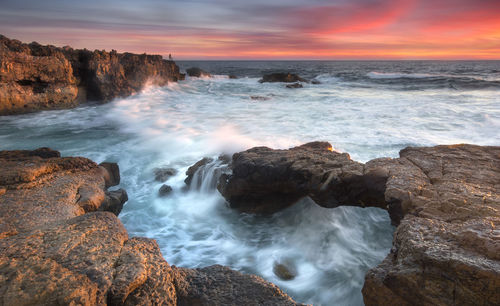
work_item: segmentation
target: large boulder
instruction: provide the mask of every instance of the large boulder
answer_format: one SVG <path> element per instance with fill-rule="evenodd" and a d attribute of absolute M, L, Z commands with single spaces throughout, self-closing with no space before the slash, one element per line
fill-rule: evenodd
<path fill-rule="evenodd" d="M 283 82 L 288 83 L 305 82 L 309 82 L 305 79 L 304 79 L 296 74 L 288 73 L 271 73 L 273 74 L 268 74 L 263 76 L 259 81 L 260 83 L 269 82 Z"/>
<path fill-rule="evenodd" d="M 371 206 L 385 207 L 384 192 L 387 173 L 377 168 L 365 169 L 364 165 L 351 160 L 349 154 L 334 152 L 330 143 L 324 142 L 314 142 L 286 150 L 275 150 L 265 147 L 257 147 L 233 155 L 231 168 L 232 174 L 222 175 L 217 188 L 226 199 L 230 206 L 244 212 L 263 213 L 273 213 L 293 204 L 305 196 L 309 196 L 318 204 L 325 207 L 336 207 L 340 205 Z"/>

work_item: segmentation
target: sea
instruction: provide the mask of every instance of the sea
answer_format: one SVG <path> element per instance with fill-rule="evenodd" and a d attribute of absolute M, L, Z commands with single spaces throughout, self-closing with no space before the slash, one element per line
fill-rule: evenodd
<path fill-rule="evenodd" d="M 240 213 L 229 208 L 214 186 L 214 173 L 219 165 L 213 164 L 201 174 L 201 187 L 185 188 L 186 169 L 202 158 L 230 154 L 258 146 L 286 148 L 317 140 L 330 142 L 336 150 L 349 153 L 352 159 L 363 162 L 380 157 L 397 157 L 400 150 L 408 146 L 431 146 L 439 144 L 471 143 L 481 145 L 500 145 L 500 61 L 183 61 L 179 61 L 180 68 L 199 67 L 211 73 L 212 77 L 192 78 L 160 88 L 148 86 L 140 93 L 105 104 L 90 103 L 74 109 L 45 111 L 38 113 L 0 117 L 0 149 L 30 149 L 48 147 L 58 150 L 65 156 L 85 156 L 97 162 L 118 162 L 121 172 L 121 187 L 128 191 L 129 199 L 119 217 L 131 236 L 144 236 L 156 239 L 166 260 L 172 265 L 195 268 L 218 264 L 246 273 L 256 274 L 277 285 L 298 302 L 316 305 L 363 305 L 361 290 L 366 272 L 380 263 L 390 251 L 394 229 L 386 211 L 376 208 L 342 207 L 330 209 L 320 207 L 307 198 L 283 211 L 270 216 L 257 216 Z M 303 88 L 289 89 L 282 83 L 258 83 L 262 75 L 275 72 L 292 72 L 321 84 L 304 83 Z M 161 167 L 174 168 L 178 173 L 166 181 L 174 190 L 168 197 L 159 197 L 158 191 L 163 183 L 154 181 L 154 169 Z M 281 280 L 272 270 L 277 263 L 285 263 L 297 275 L 291 280 Z"/>

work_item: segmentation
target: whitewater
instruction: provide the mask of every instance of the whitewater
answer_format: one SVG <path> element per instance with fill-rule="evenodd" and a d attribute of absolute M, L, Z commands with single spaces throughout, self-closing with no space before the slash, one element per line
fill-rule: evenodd
<path fill-rule="evenodd" d="M 122 179 L 120 187 L 127 189 L 130 198 L 119 216 L 131 236 L 146 236 L 157 240 L 169 264 L 193 268 L 221 264 L 243 272 L 256 274 L 276 284 L 299 302 L 321 305 L 363 305 L 361 291 L 366 271 L 380 263 L 390 250 L 393 231 L 387 212 L 375 208 L 343 207 L 328 209 L 317 206 L 308 198 L 273 216 L 253 216 L 230 210 L 214 187 L 213 175 L 219 164 L 212 164 L 201 176 L 201 188 L 187 189 L 184 183 L 187 168 L 204 157 L 215 157 L 263 145 L 275 148 L 287 148 L 316 140 L 329 141 L 336 150 L 349 153 L 352 159 L 362 162 L 379 157 L 396 157 L 403 147 L 461 143 L 500 146 L 500 61 L 485 62 L 180 62 L 181 69 L 197 66 L 214 74 L 211 78 L 193 78 L 161 88 L 147 87 L 139 94 L 103 105 L 91 104 L 68 110 L 58 110 L 0 118 L 0 150 L 48 147 L 61 151 L 64 156 L 85 156 L 97 162 L 109 161 L 119 163 Z M 305 83 L 304 88 L 288 89 L 281 83 L 258 83 L 259 78 L 265 73 L 289 71 L 322 82 L 318 84 Z M 153 170 L 159 167 L 174 168 L 179 172 L 165 183 L 174 189 L 168 197 L 160 198 L 157 193 L 162 183 L 154 181 Z M 296 270 L 297 276 L 293 280 L 283 281 L 274 274 L 273 265 L 278 262 L 285 262 Z M 229 74 L 237 75 L 238 79 L 227 78 Z"/>

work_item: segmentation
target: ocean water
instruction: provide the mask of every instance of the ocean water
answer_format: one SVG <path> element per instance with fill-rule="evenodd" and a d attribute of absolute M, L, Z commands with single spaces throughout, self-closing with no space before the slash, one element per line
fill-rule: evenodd
<path fill-rule="evenodd" d="M 201 188 L 186 189 L 183 182 L 187 168 L 204 156 L 215 157 L 222 153 L 232 153 L 260 145 L 285 148 L 316 140 L 330 141 L 337 150 L 350 153 L 353 159 L 364 162 L 382 156 L 396 157 L 401 149 L 407 146 L 465 143 L 500 146 L 500 61 L 470 62 L 417 61 L 413 62 L 340 62 L 178 62 L 182 69 L 197 65 L 215 75 L 211 78 L 193 78 L 161 88 L 147 87 L 142 93 L 103 105 L 91 104 L 68 110 L 60 110 L 0 118 L 0 149 L 31 149 L 46 146 L 59 150 L 66 156 L 86 156 L 98 162 L 107 161 L 119 162 L 122 176 L 121 186 L 129 191 L 129 199 L 120 216 L 131 236 L 147 236 L 157 240 L 167 261 L 177 266 L 200 267 L 215 264 L 227 265 L 242 272 L 257 274 L 279 286 L 297 301 L 317 305 L 363 305 L 361 291 L 366 271 L 380 263 L 390 250 L 393 230 L 387 213 L 381 209 L 348 207 L 324 209 L 305 199 L 282 212 L 266 217 L 241 214 L 228 208 L 213 186 L 214 163 L 204 171 Z M 262 74 L 281 71 L 297 73 L 306 78 L 320 80 L 320 85 L 306 84 L 301 89 L 286 89 L 282 83 L 257 83 Z M 164 198 L 158 197 L 158 190 L 162 184 L 154 181 L 153 170 L 157 167 L 173 167 L 179 172 L 165 183 L 173 187 L 173 194 Z M 288 281 L 281 280 L 272 272 L 275 262 L 285 262 L 297 272 L 296 278 Z M 228 79 L 227 74 L 237 75 L 239 79 Z"/>

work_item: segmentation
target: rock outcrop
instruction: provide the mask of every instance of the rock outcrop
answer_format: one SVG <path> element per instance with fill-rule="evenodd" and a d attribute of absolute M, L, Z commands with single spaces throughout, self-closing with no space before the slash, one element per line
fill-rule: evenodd
<path fill-rule="evenodd" d="M 211 74 L 208 72 L 201 69 L 197 67 L 187 68 L 186 71 L 187 75 L 191 77 L 211 77 Z"/>
<path fill-rule="evenodd" d="M 273 74 L 268 74 L 263 76 L 259 81 L 260 83 L 269 82 L 282 82 L 289 83 L 304 82 L 308 82 L 307 80 L 303 78 L 296 74 L 288 73 L 271 73 Z"/>
<path fill-rule="evenodd" d="M 351 160 L 348 154 L 333 151 L 331 144 L 324 142 L 314 142 L 287 150 L 275 150 L 265 147 L 258 147 L 232 155 L 231 175 L 222 175 L 218 185 L 218 189 L 232 207 L 245 212 L 260 213 L 273 213 L 289 206 L 306 196 L 310 197 L 318 204 L 325 207 L 336 207 L 340 205 L 371 206 L 385 207 L 384 192 L 387 173 L 378 169 L 365 169 L 364 165 Z"/>
<path fill-rule="evenodd" d="M 220 177 L 219 189 L 231 206 L 247 212 L 273 212 L 288 206 L 305 196 L 309 196 L 318 204 L 327 207 L 342 205 L 377 206 L 388 210 L 393 224 L 397 226 L 391 252 L 381 264 L 368 272 L 363 290 L 365 305 L 500 305 L 500 245 L 499 241 L 500 211 L 500 147 L 486 147 L 471 145 L 459 145 L 416 148 L 407 148 L 401 151 L 399 158 L 379 158 L 362 165 L 349 159 L 348 155 L 329 151 L 330 144 L 317 142 L 286 150 L 274 150 L 263 147 L 255 148 L 233 155 L 232 174 Z"/>
<path fill-rule="evenodd" d="M 130 238 L 117 216 L 126 198 L 124 190 L 108 191 L 107 187 L 117 180 L 119 171 L 116 164 L 104 163 L 100 166 L 87 159 L 79 157 L 60 157 L 59 152 L 44 148 L 32 151 L 0 151 L 0 305 L 194 305 L 215 305 L 219 303 L 226 305 L 262 305 L 270 303 L 274 305 L 298 305 L 284 293 L 273 285 L 256 276 L 242 274 L 219 265 L 196 270 L 172 267 L 164 260 L 157 243 L 150 238 Z"/>
<path fill-rule="evenodd" d="M 88 100 L 92 101 L 105 102 L 117 97 L 126 97 L 141 90 L 147 84 L 162 86 L 170 82 L 183 79 L 184 75 L 180 74 L 178 66 L 172 60 L 165 60 L 159 55 L 154 55 L 123 53 L 100 51 L 79 50 L 68 47 L 60 48 L 52 46 L 43 46 L 35 42 L 26 45 L 16 40 L 11 40 L 0 34 L 0 115 L 17 114 L 45 109 L 70 108 Z"/>

